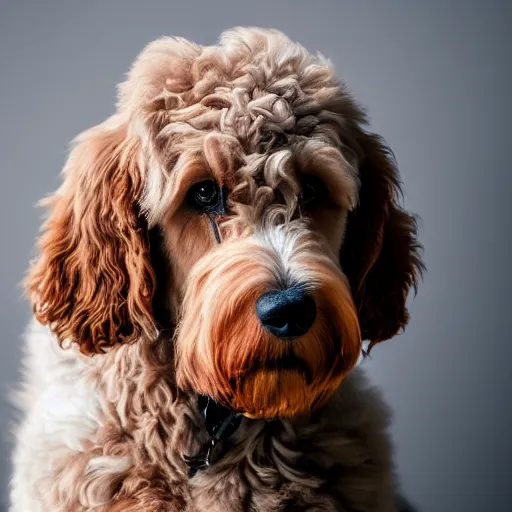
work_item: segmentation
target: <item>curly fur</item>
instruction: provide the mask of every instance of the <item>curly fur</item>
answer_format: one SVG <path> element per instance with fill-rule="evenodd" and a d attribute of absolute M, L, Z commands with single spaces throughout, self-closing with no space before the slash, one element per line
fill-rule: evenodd
<path fill-rule="evenodd" d="M 86 358 L 73 349 L 61 351 L 47 328 L 33 324 L 27 337 L 31 358 L 26 367 L 25 394 L 44 411 L 45 427 L 41 428 L 41 411 L 34 406 L 18 434 L 21 441 L 15 455 L 16 471 L 13 482 L 13 511 L 82 510 L 212 511 L 277 510 L 394 511 L 394 484 L 387 431 L 389 415 L 376 391 L 369 388 L 360 370 L 353 371 L 327 406 L 308 417 L 277 422 L 247 420 L 222 449 L 226 454 L 209 469 L 200 472 L 189 481 L 183 456 L 196 452 L 205 437 L 195 401 L 177 390 L 172 380 L 172 359 L 165 344 L 128 344 L 100 358 Z M 45 360 L 37 359 L 34 354 L 45 352 Z"/>
<path fill-rule="evenodd" d="M 51 210 L 39 243 L 40 252 L 27 275 L 27 289 L 36 314 L 27 336 L 23 389 L 15 401 L 25 413 L 17 432 L 11 496 L 12 512 L 63 511 L 301 511 L 398 511 L 398 498 L 387 432 L 389 412 L 355 366 L 366 338 L 372 346 L 393 336 L 409 321 L 405 303 L 409 289 L 416 286 L 422 269 L 415 219 L 399 206 L 399 177 L 392 154 L 380 137 L 365 130 L 366 118 L 324 57 L 312 55 L 277 31 L 239 28 L 224 33 L 218 46 L 202 47 L 178 38 L 163 38 L 150 44 L 138 57 L 120 90 L 116 114 L 78 137 L 65 166 L 62 187 L 44 203 Z M 260 294 L 272 289 L 301 285 L 317 300 L 318 317 L 310 332 L 290 346 L 268 334 L 256 319 L 254 304 Z M 199 392 L 247 415 L 237 433 L 214 449 L 215 464 L 189 478 L 185 458 L 195 453 L 207 438 L 195 401 Z M 228 211 L 213 217 L 192 211 L 186 196 L 192 184 L 213 178 L 228 195 Z M 313 175 L 325 182 L 326 194 L 319 203 L 308 207 L 300 203 L 304 178 Z M 293 370 L 279 369 L 279 359 L 290 354 L 302 360 L 311 375 L 310 380 Z M 211 222 L 215 223 L 221 244 L 212 233 Z"/>

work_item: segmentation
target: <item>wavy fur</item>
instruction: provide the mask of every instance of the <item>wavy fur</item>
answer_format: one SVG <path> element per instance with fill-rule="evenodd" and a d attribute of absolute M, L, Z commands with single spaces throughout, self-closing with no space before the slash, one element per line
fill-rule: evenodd
<path fill-rule="evenodd" d="M 65 511 L 300 511 L 391 512 L 399 508 L 388 434 L 389 415 L 377 394 L 369 388 L 356 365 L 365 338 L 373 345 L 395 335 L 409 321 L 405 302 L 410 288 L 416 285 L 422 270 L 414 218 L 399 206 L 399 176 L 392 155 L 382 139 L 366 130 L 366 118 L 324 57 L 312 55 L 278 31 L 239 27 L 223 34 L 217 46 L 203 47 L 179 38 L 162 38 L 144 48 L 120 88 L 116 114 L 77 138 L 64 169 L 62 187 L 44 203 L 50 210 L 25 284 L 36 315 L 27 334 L 22 390 L 15 399 L 24 416 L 17 429 L 11 494 L 12 512 Z M 255 314 L 255 301 L 265 291 L 299 285 L 314 296 L 319 314 L 311 330 L 293 343 L 284 343 L 263 330 Z M 205 393 L 247 416 L 235 435 L 214 448 L 214 465 L 188 478 L 186 456 L 195 454 L 207 437 L 196 404 L 197 393 Z M 215 180 L 228 199 L 224 213 L 202 215 L 190 204 L 189 187 L 206 179 Z M 306 180 L 314 176 L 326 185 L 322 198 L 309 205 L 303 201 Z M 279 367 L 284 358 L 300 361 L 300 367 Z"/>

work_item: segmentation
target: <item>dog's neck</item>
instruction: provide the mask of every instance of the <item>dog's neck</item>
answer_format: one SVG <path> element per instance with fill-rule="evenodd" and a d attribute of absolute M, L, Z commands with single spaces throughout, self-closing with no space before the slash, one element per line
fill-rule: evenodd
<path fill-rule="evenodd" d="M 205 428 L 209 435 L 209 439 L 196 455 L 187 458 L 187 462 L 189 467 L 189 477 L 194 476 L 198 470 L 208 467 L 212 464 L 211 455 L 216 444 L 226 439 L 235 433 L 242 421 L 242 416 L 217 402 L 210 397 L 200 395 L 197 400 L 197 404 L 203 417 Z"/>

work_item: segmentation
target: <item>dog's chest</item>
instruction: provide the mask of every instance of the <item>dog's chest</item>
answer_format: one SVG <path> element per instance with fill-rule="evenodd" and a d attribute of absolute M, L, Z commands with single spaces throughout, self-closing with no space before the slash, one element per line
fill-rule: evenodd
<path fill-rule="evenodd" d="M 33 512 L 43 503 L 43 510 L 122 510 L 128 512 L 141 510 L 203 512 L 314 510 L 331 511 L 392 511 L 390 495 L 391 486 L 386 437 L 380 431 L 385 422 L 376 414 L 378 404 L 361 398 L 365 396 L 351 391 L 340 399 L 346 414 L 340 419 L 338 412 L 328 412 L 314 424 L 298 426 L 289 422 L 269 423 L 244 421 L 234 436 L 219 447 L 223 455 L 218 461 L 214 456 L 212 466 L 189 478 L 186 456 L 197 452 L 205 438 L 199 413 L 190 401 L 177 401 L 166 379 L 151 379 L 142 366 L 135 347 L 127 347 L 125 354 L 119 353 L 103 373 L 53 345 L 47 334 L 36 331 L 28 339 L 29 352 L 25 394 L 26 415 L 18 434 L 22 438 L 14 464 L 25 469 L 14 489 L 30 499 Z M 38 355 L 43 341 L 48 347 L 44 361 Z M 359 390 L 358 378 L 354 377 L 348 385 Z"/>

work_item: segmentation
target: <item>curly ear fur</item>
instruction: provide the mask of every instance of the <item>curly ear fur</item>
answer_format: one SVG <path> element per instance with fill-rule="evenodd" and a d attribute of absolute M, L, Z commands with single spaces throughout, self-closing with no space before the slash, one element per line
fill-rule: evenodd
<path fill-rule="evenodd" d="M 419 255 L 421 247 L 416 238 L 417 228 L 416 218 L 403 210 L 398 203 L 401 193 L 398 173 L 393 155 L 382 139 L 377 135 L 360 132 L 358 144 L 361 152 L 359 171 L 361 184 L 358 207 L 349 214 L 346 232 L 340 258 L 342 267 L 349 279 L 358 309 L 362 338 L 370 341 L 369 350 L 378 342 L 391 338 L 407 324 L 409 317 L 406 305 L 406 300 L 411 287 L 416 288 L 424 267 Z"/>
<path fill-rule="evenodd" d="M 76 140 L 63 172 L 65 181 L 57 192 L 42 203 L 51 209 L 38 245 L 41 252 L 29 271 L 26 284 L 38 320 L 44 324 L 49 324 L 61 343 L 76 342 L 84 354 L 100 353 L 115 344 L 131 342 L 144 333 L 154 337 L 156 331 L 152 311 L 152 298 L 154 287 L 154 276 L 150 260 L 148 236 L 145 219 L 138 214 L 137 201 L 142 191 L 141 175 L 137 166 L 138 141 L 127 137 L 125 125 L 112 118 L 107 122 L 84 132 Z"/>

